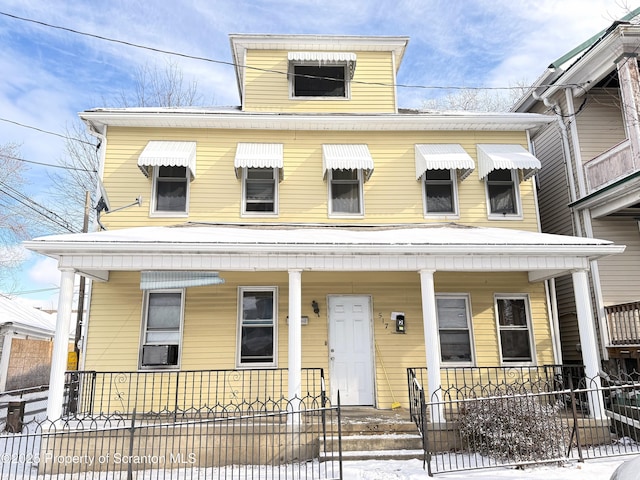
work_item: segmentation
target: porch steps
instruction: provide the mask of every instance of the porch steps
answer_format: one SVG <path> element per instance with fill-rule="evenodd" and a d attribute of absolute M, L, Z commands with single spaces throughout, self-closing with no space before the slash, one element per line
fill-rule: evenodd
<path fill-rule="evenodd" d="M 371 408 L 361 408 L 345 407 L 342 412 L 342 455 L 345 460 L 388 460 L 423 459 L 422 440 L 414 423 L 409 420 L 409 416 L 407 410 L 378 410 Z M 321 461 L 335 460 L 338 456 L 338 446 L 337 425 L 333 425 L 334 435 L 320 440 Z"/>

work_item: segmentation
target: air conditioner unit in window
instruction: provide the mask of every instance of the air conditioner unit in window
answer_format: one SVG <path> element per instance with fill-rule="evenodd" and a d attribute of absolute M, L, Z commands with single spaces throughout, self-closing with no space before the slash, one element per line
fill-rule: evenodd
<path fill-rule="evenodd" d="M 144 345 L 142 355 L 142 364 L 145 366 L 154 366 L 177 365 L 178 361 L 178 345 Z"/>

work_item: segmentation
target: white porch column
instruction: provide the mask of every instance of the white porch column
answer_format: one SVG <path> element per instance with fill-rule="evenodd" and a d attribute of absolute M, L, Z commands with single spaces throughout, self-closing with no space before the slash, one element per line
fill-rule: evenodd
<path fill-rule="evenodd" d="M 74 280 L 75 274 L 73 269 L 61 269 L 61 280 L 58 304 L 58 308 L 50 374 L 49 391 L 49 395 L 47 409 L 47 416 L 49 420 L 53 421 L 61 418 L 63 410 L 65 373 L 67 365 L 69 337 L 72 313 Z"/>
<path fill-rule="evenodd" d="M 441 402 L 441 379 L 440 375 L 441 363 L 441 357 L 438 328 L 437 323 L 437 316 L 434 281 L 434 271 L 430 270 L 420 270 L 423 319 L 426 354 L 426 359 L 428 379 L 428 389 L 426 401 Z M 442 405 L 431 408 L 431 423 L 444 423 L 445 421 Z"/>
<path fill-rule="evenodd" d="M 638 66 L 637 55 L 634 51 L 633 53 L 623 53 L 616 61 L 617 68 L 620 86 L 620 92 L 622 104 L 622 112 L 627 130 L 627 136 L 630 142 L 634 164 L 637 168 L 637 158 L 640 153 L 640 124 L 639 113 L 640 91 L 638 87 Z"/>
<path fill-rule="evenodd" d="M 572 277 L 574 290 L 581 348 L 587 381 L 585 387 L 600 389 L 601 383 L 599 374 L 600 370 L 600 363 L 594 327 L 594 319 L 591 304 L 591 298 L 586 270 L 580 270 L 572 273 Z M 604 406 L 604 401 L 601 391 L 597 392 L 589 393 L 589 400 L 591 416 L 598 419 L 606 418 Z"/>
<path fill-rule="evenodd" d="M 290 400 L 296 397 L 301 398 L 302 356 L 301 347 L 301 270 L 289 270 L 289 300 L 288 323 L 288 397 Z"/>

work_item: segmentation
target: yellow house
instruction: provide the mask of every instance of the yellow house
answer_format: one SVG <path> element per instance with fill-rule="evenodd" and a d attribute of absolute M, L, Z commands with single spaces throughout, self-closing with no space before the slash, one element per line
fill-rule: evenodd
<path fill-rule="evenodd" d="M 241 101 L 240 108 L 148 108 L 87 110 L 80 115 L 90 132 L 101 139 L 103 195 L 98 232 L 37 238 L 25 244 L 28 248 L 58 259 L 62 279 L 48 416 L 57 419 L 61 415 L 64 368 L 59 339 L 68 336 L 75 273 L 92 279 L 88 320 L 84 333 L 82 370 L 136 373 L 189 371 L 192 405 L 202 404 L 202 381 L 193 381 L 195 372 L 230 371 L 240 374 L 258 371 L 281 371 L 283 397 L 302 397 L 311 387 L 308 372 L 321 370 L 327 395 L 334 400 L 339 392 L 342 404 L 382 407 L 408 403 L 407 367 L 427 367 L 430 373 L 453 368 L 532 367 L 561 363 L 553 292 L 546 281 L 570 273 L 573 279 L 587 376 L 594 377 L 599 368 L 586 275 L 591 260 L 623 250 L 607 241 L 539 233 L 535 178 L 541 163 L 528 150 L 528 136 L 554 119 L 539 114 L 425 112 L 398 108 L 396 75 L 408 44 L 407 37 L 381 37 L 302 35 L 230 35 Z M 437 396 L 441 375 L 429 374 L 426 391 Z M 121 209 L 138 197 L 140 205 Z"/>

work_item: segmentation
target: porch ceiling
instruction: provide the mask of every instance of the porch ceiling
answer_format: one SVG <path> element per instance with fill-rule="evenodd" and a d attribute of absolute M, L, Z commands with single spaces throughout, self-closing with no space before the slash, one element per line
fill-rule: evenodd
<path fill-rule="evenodd" d="M 450 271 L 528 271 L 532 282 L 567 273 L 572 270 L 589 268 L 589 261 L 600 257 L 623 252 L 625 247 L 603 240 L 529 232 L 511 229 L 474 227 L 451 224 L 366 226 L 270 225 L 230 225 L 186 223 L 181 225 L 162 227 L 145 227 L 80 234 L 57 235 L 37 238 L 24 243 L 26 248 L 59 259 L 59 268 L 72 268 L 95 279 L 105 281 L 110 270 L 159 270 L 282 271 L 292 269 L 324 271 L 417 271 L 421 270 Z"/>

